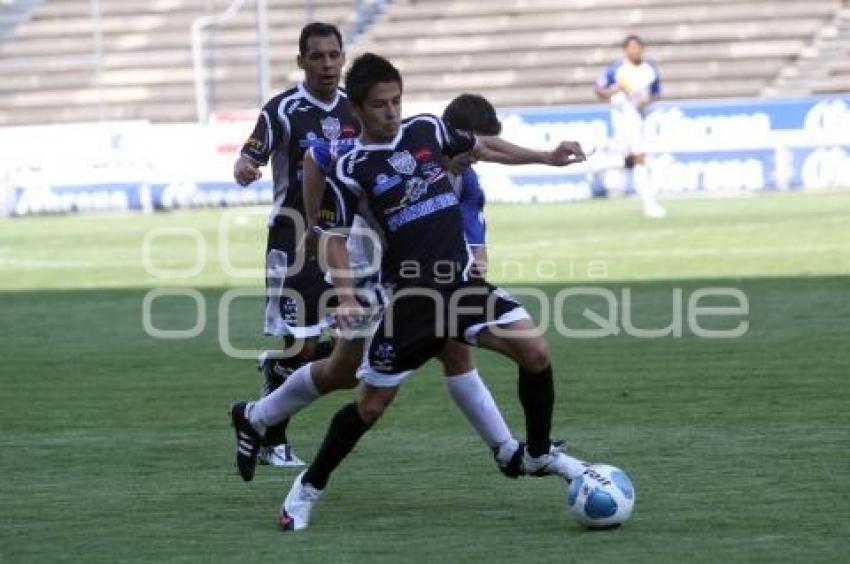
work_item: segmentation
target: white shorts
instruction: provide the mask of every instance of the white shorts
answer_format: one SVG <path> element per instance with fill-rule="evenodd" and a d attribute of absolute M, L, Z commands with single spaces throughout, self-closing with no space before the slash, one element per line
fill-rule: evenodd
<path fill-rule="evenodd" d="M 619 150 L 621 150 L 625 156 L 636 154 L 643 154 L 647 151 L 645 147 L 644 118 L 635 107 L 628 103 L 623 103 L 612 105 L 611 116 L 614 140 Z"/>

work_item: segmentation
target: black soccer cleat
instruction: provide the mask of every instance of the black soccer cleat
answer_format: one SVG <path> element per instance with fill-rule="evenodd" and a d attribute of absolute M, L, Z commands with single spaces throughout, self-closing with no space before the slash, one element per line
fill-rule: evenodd
<path fill-rule="evenodd" d="M 247 482 L 253 479 L 261 442 L 261 438 L 245 416 L 246 402 L 238 402 L 231 405 L 230 414 L 236 437 L 235 464 L 242 479 Z"/>
<path fill-rule="evenodd" d="M 522 462 L 525 446 L 525 442 L 520 442 L 517 449 L 511 457 L 510 461 L 505 465 L 499 464 L 497 459 L 497 465 L 500 471 L 507 477 L 515 480 L 524 474 Z M 498 447 L 493 449 L 494 458 L 498 453 Z"/>
<path fill-rule="evenodd" d="M 498 469 L 507 477 L 512 479 L 516 479 L 522 476 L 526 475 L 523 465 L 523 456 L 525 448 L 525 442 L 520 442 L 518 447 L 512 456 L 510 460 L 506 465 L 502 465 L 497 462 Z M 550 443 L 554 449 L 566 451 L 566 441 L 562 440 L 555 440 Z M 493 449 L 494 458 L 497 454 L 497 449 Z"/>

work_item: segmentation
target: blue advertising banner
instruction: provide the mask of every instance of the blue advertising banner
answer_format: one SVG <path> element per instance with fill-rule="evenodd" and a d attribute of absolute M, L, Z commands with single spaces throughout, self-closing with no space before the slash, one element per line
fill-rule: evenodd
<path fill-rule="evenodd" d="M 243 190 L 232 181 L 232 164 L 252 124 L 245 119 L 202 126 L 194 124 L 151 124 L 144 122 L 118 122 L 0 129 L 0 215 L 135 210 L 147 211 L 194 207 L 270 204 L 272 197 L 268 171 L 263 181 Z M 732 195 L 768 191 L 850 188 L 850 94 L 825 97 L 785 99 L 740 99 L 658 103 L 646 117 L 641 130 L 641 147 L 647 155 L 646 172 L 661 198 L 697 195 Z M 534 166 L 512 168 L 488 164 L 476 165 L 489 201 L 512 202 L 552 202 L 631 194 L 634 190 L 631 172 L 624 167 L 627 145 L 616 135 L 608 105 L 502 110 L 503 136 L 514 142 L 537 148 L 550 148 L 562 140 L 579 140 L 589 155 L 588 162 L 563 169 Z M 65 148 L 78 147 L 71 156 Z"/>

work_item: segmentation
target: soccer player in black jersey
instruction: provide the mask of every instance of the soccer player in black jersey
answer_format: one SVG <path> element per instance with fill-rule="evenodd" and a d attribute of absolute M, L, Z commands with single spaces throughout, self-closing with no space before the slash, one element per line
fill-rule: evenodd
<path fill-rule="evenodd" d="M 317 264 L 298 250 L 299 224 L 304 224 L 303 173 L 301 157 L 309 150 L 328 155 L 344 154 L 353 146 L 354 136 L 359 133 L 359 123 L 349 111 L 344 92 L 337 88 L 344 58 L 338 30 L 326 24 L 310 24 L 301 31 L 298 62 L 305 72 L 304 83 L 275 97 L 264 106 L 254 131 L 243 149 L 235 168 L 235 178 L 243 185 L 259 179 L 261 165 L 271 161 L 275 187 L 275 207 L 271 217 L 267 255 L 267 290 L 266 333 L 284 336 L 286 348 L 303 347 L 299 355 L 279 359 L 265 354 L 260 363 L 266 380 L 261 403 L 237 402 L 230 409 L 236 437 L 236 465 L 242 478 L 247 481 L 253 480 L 257 460 L 281 466 L 300 463 L 284 440 L 289 416 L 321 396 L 334 390 L 356 386 L 354 374 L 360 357 L 347 350 L 339 350 L 331 370 L 298 370 L 300 365 L 330 353 L 329 342 L 315 343 L 323 325 L 321 296 L 330 288 Z M 474 425 L 490 447 L 501 470 L 514 477 L 520 473 L 516 444 L 489 392 L 475 370 L 468 353 L 458 344 L 453 355 L 449 346 L 440 358 L 445 368 L 449 393 L 467 417 L 488 423 L 482 432 L 480 423 Z M 282 410 L 287 414 L 275 417 L 274 423 L 260 426 L 265 413 Z"/>
<path fill-rule="evenodd" d="M 328 287 L 316 262 L 297 252 L 297 243 L 303 233 L 304 219 L 301 184 L 303 156 L 309 148 L 317 146 L 329 147 L 353 142 L 360 132 L 359 122 L 350 111 L 345 94 L 338 86 L 345 61 L 341 34 L 334 25 L 313 22 L 303 28 L 299 40 L 298 66 L 304 71 L 304 82 L 275 96 L 264 105 L 253 130 L 234 166 L 234 178 L 243 187 L 262 177 L 260 167 L 271 162 L 274 187 L 274 205 L 270 215 L 266 259 L 266 294 L 265 333 L 284 338 L 285 355 L 278 351 L 269 351 L 259 358 L 264 378 L 263 396 L 278 388 L 285 378 L 305 362 L 329 354 L 330 342 L 318 342 L 324 322 L 319 317 L 319 298 Z M 300 465 L 286 442 L 286 420 L 266 433 L 265 446 L 259 453 L 260 461 L 277 465 Z M 248 449 L 256 448 L 245 441 Z"/>
<path fill-rule="evenodd" d="M 557 474 L 569 480 L 584 471 L 581 462 L 551 447 L 550 433 L 554 398 L 554 385 L 548 350 L 525 310 L 505 292 L 470 275 L 470 254 L 464 238 L 458 199 L 443 167 L 443 156 L 515 164 L 542 163 L 560 167 L 585 160 L 579 144 L 564 142 L 551 152 L 530 151 L 493 137 L 478 137 L 452 129 L 436 116 L 424 115 L 401 121 L 402 78 L 393 65 L 377 55 L 367 54 L 357 59 L 346 77 L 346 88 L 354 111 L 363 126 L 363 133 L 351 151 L 338 159 L 328 181 L 340 209 L 367 208 L 385 244 L 381 275 L 391 294 L 391 303 L 368 345 L 367 355 L 358 373 L 361 383 L 358 399 L 337 411 L 315 460 L 306 471 L 297 477 L 281 509 L 280 522 L 284 530 L 300 530 L 308 526 L 311 510 L 323 492 L 331 474 L 392 401 L 404 379 L 442 349 L 447 337 L 500 352 L 517 363 L 519 371 L 519 397 L 525 413 L 527 440 L 521 459 L 525 473 L 541 475 Z M 358 325 L 364 315 L 349 276 L 334 277 L 340 308 L 337 321 L 342 328 Z M 339 273 L 349 268 L 344 241 L 332 236 L 328 254 L 329 265 Z"/>

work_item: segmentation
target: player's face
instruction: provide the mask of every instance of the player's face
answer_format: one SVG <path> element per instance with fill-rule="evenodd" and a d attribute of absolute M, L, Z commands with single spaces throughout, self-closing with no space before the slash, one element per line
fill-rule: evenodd
<path fill-rule="evenodd" d="M 318 96 L 329 97 L 333 96 L 340 80 L 342 69 L 345 63 L 345 58 L 338 41 L 334 35 L 326 36 L 312 36 L 308 38 L 306 54 L 298 56 L 298 66 L 305 71 L 305 81 L 309 90 Z"/>
<path fill-rule="evenodd" d="M 643 46 L 640 42 L 635 40 L 631 40 L 625 47 L 624 51 L 626 56 L 630 62 L 637 65 L 641 63 L 643 59 Z"/>
<path fill-rule="evenodd" d="M 386 83 L 378 83 L 371 88 L 366 99 L 361 107 L 355 107 L 355 111 L 362 122 L 366 139 L 373 142 L 386 142 L 394 138 L 398 131 L 401 119 L 401 98 L 402 94 L 401 85 L 397 82 L 390 82 Z"/>

